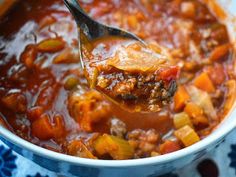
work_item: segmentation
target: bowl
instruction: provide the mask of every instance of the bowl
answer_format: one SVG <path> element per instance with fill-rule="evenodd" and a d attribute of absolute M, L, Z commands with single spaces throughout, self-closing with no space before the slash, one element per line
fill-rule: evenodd
<path fill-rule="evenodd" d="M 125 160 L 97 160 L 75 157 L 51 151 L 32 144 L 14 134 L 0 125 L 0 135 L 1 140 L 18 153 L 45 168 L 58 173 L 58 174 L 66 176 L 93 177 L 128 177 L 132 176 L 139 177 L 155 177 L 182 167 L 195 161 L 205 155 L 208 151 L 212 150 L 223 141 L 226 135 L 236 127 L 236 104 L 234 104 L 220 125 L 207 137 L 194 145 L 172 153 L 160 156 L 141 159 Z M 236 14 L 231 14 L 236 11 L 236 2 L 227 0 L 218 0 L 217 2 L 212 0 L 205 0 L 212 12 L 216 14 L 222 22 L 226 24 L 230 35 L 230 38 L 234 46 L 236 52 Z M 7 0 L 0 0 L 0 10 L 4 8 L 4 13 L 10 6 Z M 236 58 L 234 55 L 235 63 L 235 73 L 236 71 Z M 236 95 L 231 95 L 235 99 Z M 2 8 L 5 4 L 7 7 Z"/>

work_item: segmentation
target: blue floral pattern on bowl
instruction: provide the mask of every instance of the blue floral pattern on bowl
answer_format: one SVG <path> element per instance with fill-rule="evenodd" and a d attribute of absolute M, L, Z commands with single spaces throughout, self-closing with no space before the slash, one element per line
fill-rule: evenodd
<path fill-rule="evenodd" d="M 2 145 L 0 147 L 0 176 L 3 177 L 11 177 L 13 173 L 13 172 L 17 167 L 15 162 L 17 157 L 18 156 L 14 155 L 11 149 L 7 148 Z"/>

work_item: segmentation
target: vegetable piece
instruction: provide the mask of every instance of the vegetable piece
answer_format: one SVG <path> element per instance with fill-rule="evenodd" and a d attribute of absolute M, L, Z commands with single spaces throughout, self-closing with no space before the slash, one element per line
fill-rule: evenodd
<path fill-rule="evenodd" d="M 25 64 L 26 67 L 28 68 L 32 68 L 34 65 L 34 61 L 36 60 L 37 54 L 37 49 L 35 45 L 28 45 L 23 52 L 20 57 L 20 61 Z"/>
<path fill-rule="evenodd" d="M 174 141 L 166 140 L 165 142 L 161 144 L 159 148 L 160 148 L 160 152 L 161 154 L 165 154 L 173 152 L 181 149 L 181 148 L 178 142 Z"/>
<path fill-rule="evenodd" d="M 10 93 L 4 96 L 1 100 L 4 105 L 9 109 L 15 112 L 16 113 L 25 113 L 27 109 L 27 102 L 26 98 L 23 94 L 19 93 L 15 92 L 17 93 Z"/>
<path fill-rule="evenodd" d="M 181 11 L 181 12 L 185 17 L 190 18 L 194 18 L 194 17 L 196 13 L 195 6 L 193 2 L 182 2 L 180 7 Z"/>
<path fill-rule="evenodd" d="M 131 28 L 136 29 L 137 28 L 139 24 L 136 16 L 134 15 L 129 15 L 127 19 L 128 24 Z"/>
<path fill-rule="evenodd" d="M 179 67 L 177 66 L 171 66 L 167 68 L 164 68 L 160 69 L 159 74 L 160 79 L 164 81 L 170 82 L 171 80 L 175 80 L 177 78 L 179 71 Z"/>
<path fill-rule="evenodd" d="M 184 112 L 185 112 L 193 119 L 191 119 L 193 124 L 198 127 L 205 127 L 209 125 L 209 121 L 208 120 L 205 116 L 202 108 L 195 104 L 191 102 L 189 102 L 185 107 Z"/>
<path fill-rule="evenodd" d="M 36 120 L 40 118 L 40 117 L 43 113 L 43 108 L 40 106 L 36 106 L 31 108 L 27 111 L 27 117 L 31 122 Z"/>
<path fill-rule="evenodd" d="M 225 44 L 218 46 L 211 52 L 210 56 L 210 60 L 213 61 L 221 61 L 219 60 L 224 59 L 224 55 L 225 57 L 229 52 L 231 45 L 229 44 Z"/>
<path fill-rule="evenodd" d="M 64 120 L 62 116 L 63 115 L 58 114 L 54 116 L 54 124 L 53 128 L 54 138 L 59 139 L 57 138 L 62 138 L 64 137 L 66 133 Z"/>
<path fill-rule="evenodd" d="M 78 62 L 80 58 L 79 55 L 79 51 L 70 47 L 68 47 L 66 48 L 53 59 L 53 63 L 56 64 L 67 64 L 74 63 Z"/>
<path fill-rule="evenodd" d="M 135 43 L 133 43 L 126 47 L 119 47 L 116 53 L 115 52 L 115 56 L 107 60 L 107 65 L 115 67 L 115 68 L 129 72 L 153 72 L 162 68 L 166 68 L 169 64 L 168 63 L 170 60 L 169 56 L 166 55 L 166 50 L 161 48 L 160 53 L 156 53 L 152 50 L 149 48 L 144 48 L 141 44 Z"/>
<path fill-rule="evenodd" d="M 220 64 L 216 63 L 215 64 L 214 66 L 209 66 L 206 68 L 206 72 L 207 72 L 212 82 L 216 85 L 220 85 L 225 81 L 226 75 L 224 70 L 224 66 Z"/>
<path fill-rule="evenodd" d="M 190 126 L 187 125 L 175 131 L 174 134 L 184 145 L 186 147 L 187 147 L 199 141 L 200 141 L 200 139 L 198 135 Z"/>
<path fill-rule="evenodd" d="M 214 92 L 215 90 L 215 88 L 207 73 L 203 72 L 194 80 L 194 85 L 199 88 L 210 93 Z"/>
<path fill-rule="evenodd" d="M 66 90 L 70 90 L 76 87 L 76 86 L 79 82 L 78 78 L 74 77 L 69 77 L 66 81 L 64 85 L 64 87 Z"/>
<path fill-rule="evenodd" d="M 93 91 L 88 91 L 82 94 L 81 94 L 80 90 L 79 92 L 75 92 L 70 96 L 69 101 L 69 110 L 72 117 L 78 122 L 81 129 L 88 132 L 92 131 L 92 126 L 93 124 L 105 119 L 109 117 L 110 113 L 110 105 L 104 100 L 102 95 L 101 94 L 97 92 L 92 90 Z"/>
<path fill-rule="evenodd" d="M 118 160 L 128 159 L 132 158 L 134 154 L 134 150 L 132 146 L 126 140 L 113 136 L 107 134 L 104 134 L 95 140 L 94 144 L 94 148 L 97 154 L 100 156 L 107 154 L 109 154 L 113 159 Z"/>
<path fill-rule="evenodd" d="M 187 89 L 191 99 L 193 103 L 194 103 L 203 109 L 204 113 L 210 118 L 214 120 L 217 118 L 216 111 L 214 108 L 213 103 L 212 103 L 210 95 L 208 93 L 201 90 L 193 86 L 189 86 Z"/>
<path fill-rule="evenodd" d="M 57 52 L 61 50 L 65 47 L 65 42 L 60 38 L 50 38 L 52 39 L 47 39 L 42 41 L 37 45 L 37 49 L 41 52 L 48 52 L 52 53 Z"/>
<path fill-rule="evenodd" d="M 68 154 L 75 156 L 81 157 L 84 158 L 97 159 L 97 157 L 93 155 L 91 151 L 89 151 L 89 150 L 82 141 L 76 140 L 74 140 L 67 146 Z"/>
<path fill-rule="evenodd" d="M 49 119 L 49 115 L 45 114 L 43 114 L 40 118 L 33 122 L 31 127 L 32 129 L 32 133 L 33 135 L 41 140 L 48 140 L 54 137 L 53 127 L 52 126 Z"/>
<path fill-rule="evenodd" d="M 178 129 L 186 125 L 190 125 L 188 126 L 192 127 L 192 123 L 189 116 L 184 112 L 180 112 L 182 113 L 175 114 L 173 119 L 175 128 Z"/>
<path fill-rule="evenodd" d="M 184 107 L 187 101 L 190 99 L 189 95 L 184 86 L 179 86 L 174 96 L 174 110 L 177 111 L 181 111 Z"/>

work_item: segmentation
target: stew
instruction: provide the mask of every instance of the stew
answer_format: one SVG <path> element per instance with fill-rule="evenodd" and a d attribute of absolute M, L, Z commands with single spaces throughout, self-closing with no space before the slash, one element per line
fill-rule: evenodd
<path fill-rule="evenodd" d="M 162 106 L 168 104 L 176 91 L 176 79 L 179 71 L 178 66 L 174 65 L 174 62 L 167 50 L 157 44 L 153 43 L 148 45 L 129 39 L 117 37 L 104 37 L 87 44 L 83 45 L 83 57 L 87 79 L 91 88 L 95 88 L 105 94 L 125 109 L 138 112 L 156 112 L 160 110 Z"/>
<path fill-rule="evenodd" d="M 200 0 L 135 0 L 123 1 L 109 0 L 99 1 L 93 0 L 80 2 L 89 15 L 103 23 L 120 27 L 135 33 L 149 44 L 150 50 L 166 51 L 176 67 L 170 67 L 162 71 L 156 68 L 155 59 L 143 55 L 139 61 L 123 63 L 117 56 L 122 55 L 122 51 L 116 50 L 116 54 L 107 60 L 109 67 L 100 68 L 102 72 L 94 72 L 94 67 L 88 67 L 86 73 L 81 69 L 78 48 L 78 36 L 76 24 L 61 0 L 25 0 L 19 2 L 16 7 L 6 16 L 0 20 L 0 124 L 4 126 L 19 136 L 37 145 L 54 151 L 84 158 L 101 159 L 131 159 L 155 156 L 173 152 L 196 143 L 211 133 L 224 118 L 234 102 L 232 95 L 236 93 L 236 86 L 233 65 L 233 49 L 228 36 L 227 30 Z M 87 86 L 92 85 L 104 91 L 109 95 L 113 95 L 116 101 L 122 102 L 124 97 L 131 100 L 127 106 L 132 107 L 137 103 L 137 97 L 150 96 L 149 104 L 142 104 L 142 100 L 138 98 L 138 104 L 153 111 L 146 113 L 138 111 L 132 112 L 126 110 L 109 100 L 102 94 Z M 94 50 L 107 51 L 106 42 L 113 47 L 113 38 L 96 41 Z M 124 51 L 133 55 L 140 56 L 139 47 L 132 42 Z M 153 75 L 157 69 L 164 81 L 157 80 Z M 172 82 L 177 76 L 176 85 Z M 85 78 L 90 78 L 89 85 Z M 176 91 L 172 100 L 171 95 Z M 155 106 L 158 101 L 159 107 Z"/>

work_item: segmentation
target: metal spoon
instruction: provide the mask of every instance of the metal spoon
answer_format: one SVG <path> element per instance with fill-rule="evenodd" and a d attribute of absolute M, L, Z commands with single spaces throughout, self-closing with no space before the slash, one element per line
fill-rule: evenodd
<path fill-rule="evenodd" d="M 85 13 L 81 7 L 77 0 L 64 0 L 65 5 L 67 6 L 71 13 L 74 17 L 76 22 L 79 29 L 79 45 L 80 59 L 82 67 L 85 71 L 86 73 L 87 65 L 88 65 L 86 59 L 89 58 L 88 52 L 89 53 L 93 51 L 93 47 L 92 43 L 97 39 L 105 37 L 110 37 L 127 38 L 135 41 L 141 44 L 142 46 L 147 47 L 146 43 L 135 35 L 131 33 L 118 28 L 111 27 L 100 23 L 94 20 Z M 129 100 L 130 100 L 137 97 L 133 96 L 130 96 L 130 95 L 122 97 L 122 102 L 116 97 L 117 96 L 113 97 L 113 94 L 110 94 L 104 90 L 95 88 L 92 83 L 91 87 L 94 88 L 105 95 L 108 98 L 112 101 L 116 103 L 127 110 L 132 111 L 130 112 L 137 111 L 145 111 L 149 113 L 150 109 L 146 110 L 143 110 L 147 107 L 145 106 L 141 109 L 136 109 L 136 106 L 131 107 L 127 106 L 129 104 Z M 173 96 L 173 93 L 176 89 L 177 88 L 172 86 L 176 84 L 173 82 L 175 84 L 169 84 L 171 85 L 167 88 L 159 89 L 159 93 L 160 92 L 164 89 L 171 95 L 169 96 Z M 92 79 L 88 77 L 86 77 L 89 83 L 91 84 L 90 79 L 92 80 L 93 78 L 93 71 L 89 71 L 88 73 L 92 74 Z M 140 99 L 137 104 L 140 102 L 144 102 L 143 101 L 141 96 Z M 146 105 L 150 104 L 149 103 L 149 99 L 146 99 L 147 104 L 144 105 Z M 169 100 L 169 97 L 164 98 Z M 160 103 L 163 101 L 161 99 Z M 170 89 L 173 88 L 175 89 Z"/>
<path fill-rule="evenodd" d="M 84 68 L 83 54 L 82 50 L 84 45 L 85 49 L 87 44 L 88 45 L 94 40 L 105 36 L 107 37 L 112 36 L 129 38 L 140 42 L 144 44 L 145 44 L 145 42 L 134 34 L 124 30 L 106 25 L 100 23 L 94 20 L 86 14 L 82 8 L 81 7 L 77 0 L 64 0 L 64 2 L 67 7 L 70 11 L 74 18 L 79 28 L 79 33 L 80 41 L 79 39 L 80 54 L 80 58 L 82 67 Z"/>

